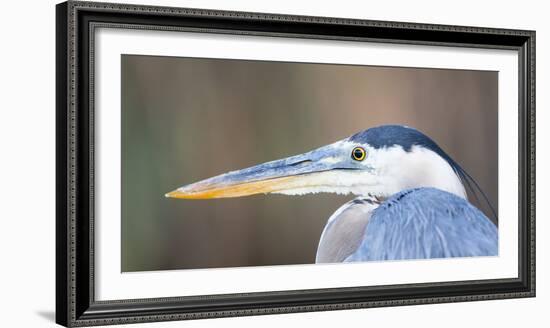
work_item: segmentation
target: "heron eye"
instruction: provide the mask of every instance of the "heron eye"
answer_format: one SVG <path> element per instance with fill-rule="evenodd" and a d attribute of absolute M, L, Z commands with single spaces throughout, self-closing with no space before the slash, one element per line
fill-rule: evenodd
<path fill-rule="evenodd" d="M 355 147 L 352 151 L 352 157 L 354 160 L 361 161 L 365 159 L 366 155 L 366 151 L 361 147 Z"/>

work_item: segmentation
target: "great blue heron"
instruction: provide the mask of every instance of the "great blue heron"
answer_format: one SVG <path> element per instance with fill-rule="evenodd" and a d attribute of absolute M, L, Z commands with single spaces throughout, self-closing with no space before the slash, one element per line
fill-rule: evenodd
<path fill-rule="evenodd" d="M 342 206 L 329 218 L 321 236 L 316 255 L 316 263 L 478 256 L 492 256 L 498 254 L 498 234 L 496 225 L 479 210 L 468 202 L 465 186 L 480 192 L 496 215 L 486 196 L 469 174 L 464 170 L 431 139 L 416 129 L 397 125 L 386 125 L 368 129 L 343 140 L 294 156 L 223 174 L 182 187 L 165 195 L 173 198 L 196 199 L 238 197 L 262 193 L 277 193 L 291 195 L 325 192 L 355 195 L 359 197 Z"/>

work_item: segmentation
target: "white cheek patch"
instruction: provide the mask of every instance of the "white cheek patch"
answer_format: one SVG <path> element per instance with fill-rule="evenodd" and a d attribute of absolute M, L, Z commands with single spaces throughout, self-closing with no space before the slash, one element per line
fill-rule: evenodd
<path fill-rule="evenodd" d="M 413 146 L 410 151 L 406 151 L 400 146 L 393 146 L 393 147 L 377 149 L 372 152 L 372 157 L 370 161 L 373 167 L 377 168 L 377 173 L 380 177 L 388 195 L 393 194 L 405 189 L 423 187 L 431 187 L 443 190 L 454 194 L 462 198 L 466 198 L 466 192 L 460 179 L 446 160 L 431 150 L 418 146 Z"/>

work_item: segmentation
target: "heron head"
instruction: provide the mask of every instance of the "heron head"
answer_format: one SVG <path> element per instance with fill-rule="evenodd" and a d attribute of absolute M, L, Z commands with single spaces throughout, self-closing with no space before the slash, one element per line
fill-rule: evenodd
<path fill-rule="evenodd" d="M 452 165 L 453 161 L 429 138 L 415 129 L 394 125 L 372 128 L 358 133 L 350 137 L 299 155 L 289 157 L 230 172 L 184 186 L 167 194 L 167 198 L 200 199 L 238 197 L 263 193 L 277 193 L 291 195 L 325 192 L 386 197 L 407 188 L 420 187 L 436 187 L 465 197 L 465 191 Z"/>

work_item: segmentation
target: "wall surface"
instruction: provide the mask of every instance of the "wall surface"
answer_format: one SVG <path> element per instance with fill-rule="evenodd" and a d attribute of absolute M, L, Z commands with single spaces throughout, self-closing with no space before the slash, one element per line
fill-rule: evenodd
<path fill-rule="evenodd" d="M 54 56 L 55 31 L 54 22 L 54 1 L 9 1 L 2 8 L 1 26 L 0 79 L 2 90 L 0 98 L 0 147 L 2 154 L 0 161 L 0 210 L 1 306 L 0 327 L 54 327 L 54 260 L 55 256 L 54 237 L 55 162 L 54 82 L 55 65 Z M 144 2 L 154 4 L 234 10 L 386 20 L 526 29 L 537 30 L 537 84 L 539 92 L 537 98 L 538 116 L 537 147 L 538 186 L 537 227 L 537 298 L 527 299 L 446 304 L 299 314 L 134 325 L 134 327 L 232 327 L 326 326 L 355 325 L 378 327 L 416 326 L 431 327 L 512 327 L 516 326 L 543 327 L 548 325 L 548 319 L 544 312 L 550 304 L 550 287 L 546 277 L 550 276 L 549 253 L 550 245 L 545 237 L 550 231 L 550 223 L 545 219 L 550 212 L 549 203 L 543 200 L 550 195 L 548 188 L 549 174 L 545 169 L 550 165 L 548 141 L 550 134 L 545 126 L 549 121 L 549 113 L 543 109 L 550 107 L 550 98 L 545 91 L 550 87 L 550 68 L 546 58 L 550 58 L 550 24 L 547 19 L 545 3 L 541 1 L 464 1 L 446 3 L 439 1 L 395 1 L 357 2 L 344 0 L 333 2 L 279 0 L 268 2 L 237 0 L 229 2 L 218 0 L 188 1 L 129 1 L 129 3 Z"/>

